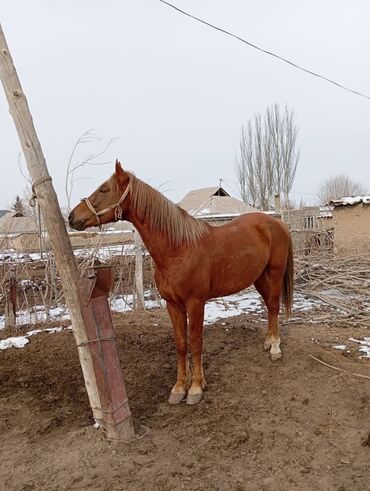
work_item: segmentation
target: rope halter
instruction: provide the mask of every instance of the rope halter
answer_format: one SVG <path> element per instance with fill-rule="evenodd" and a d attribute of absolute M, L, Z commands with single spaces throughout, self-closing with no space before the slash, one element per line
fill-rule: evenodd
<path fill-rule="evenodd" d="M 114 209 L 115 209 L 115 221 L 121 220 L 123 211 L 121 206 L 120 206 L 128 195 L 131 189 L 131 178 L 126 188 L 118 202 L 102 210 L 97 211 L 92 204 L 89 198 L 84 198 L 80 201 L 84 201 L 87 206 L 96 218 L 100 228 L 102 226 L 100 216 L 104 215 Z"/>

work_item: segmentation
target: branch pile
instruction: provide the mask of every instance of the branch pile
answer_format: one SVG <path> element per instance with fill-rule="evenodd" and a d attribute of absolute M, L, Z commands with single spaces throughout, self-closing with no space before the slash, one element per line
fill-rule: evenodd
<path fill-rule="evenodd" d="M 370 325 L 370 252 L 333 254 L 328 252 L 317 251 L 308 255 L 302 255 L 296 254 L 295 261 L 295 273 L 296 291 L 318 300 L 330 308 L 325 311 L 315 315 L 313 321 L 319 323 L 331 322 L 355 325 Z"/>

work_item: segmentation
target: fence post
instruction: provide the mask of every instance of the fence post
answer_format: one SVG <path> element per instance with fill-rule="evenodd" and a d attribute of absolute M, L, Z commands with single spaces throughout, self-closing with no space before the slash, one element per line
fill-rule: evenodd
<path fill-rule="evenodd" d="M 144 294 L 143 281 L 143 244 L 139 233 L 135 230 L 134 234 L 135 242 L 135 290 L 136 296 L 135 294 L 136 300 L 133 308 L 141 309 L 145 308 Z"/>
<path fill-rule="evenodd" d="M 5 327 L 11 329 L 16 328 L 16 311 L 17 291 L 16 274 L 14 269 L 12 267 L 9 278 L 5 286 Z"/>
<path fill-rule="evenodd" d="M 54 252 L 55 261 L 61 277 L 67 306 L 71 317 L 73 332 L 76 343 L 80 347 L 78 351 L 86 388 L 95 420 L 104 422 L 107 415 L 103 412 L 91 353 L 89 348 L 85 324 L 83 317 L 77 282 L 78 278 L 78 269 L 58 201 L 45 160 L 34 126 L 31 114 L 9 51 L 3 31 L 0 25 L 0 77 L 9 105 L 9 109 L 15 124 L 33 184 L 32 190 L 39 203 L 50 242 Z M 117 433 L 116 438 L 120 438 Z"/>
<path fill-rule="evenodd" d="M 82 305 L 82 311 L 86 326 L 88 341 L 85 343 L 89 344 L 98 385 L 98 389 L 105 421 L 103 422 L 109 439 L 118 439 L 126 441 L 132 439 L 135 435 L 124 382 L 120 365 L 111 316 L 107 297 L 114 284 L 114 270 L 109 267 L 96 267 L 87 270 L 85 276 L 78 281 Z"/>

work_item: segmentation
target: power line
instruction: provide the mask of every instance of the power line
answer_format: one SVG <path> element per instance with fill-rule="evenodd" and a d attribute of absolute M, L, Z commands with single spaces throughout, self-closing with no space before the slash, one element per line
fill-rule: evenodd
<path fill-rule="evenodd" d="M 182 14 L 191 18 L 207 26 L 223 33 L 230 36 L 259 51 L 276 58 L 290 65 L 295 68 L 314 76 L 324 80 L 340 88 L 370 100 L 370 96 L 346 87 L 339 83 L 335 81 L 317 73 L 303 67 L 289 60 L 270 51 L 263 49 L 256 45 L 244 39 L 239 36 L 228 31 L 222 28 L 216 26 L 187 12 L 164 0 L 158 0 L 162 3 L 165 4 L 175 10 Z"/>

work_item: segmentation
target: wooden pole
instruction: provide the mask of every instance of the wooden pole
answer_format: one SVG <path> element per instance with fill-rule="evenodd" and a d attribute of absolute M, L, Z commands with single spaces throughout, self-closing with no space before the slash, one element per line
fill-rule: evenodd
<path fill-rule="evenodd" d="M 52 183 L 41 147 L 33 123 L 32 117 L 7 45 L 3 31 L 0 24 L 0 77 L 9 105 L 9 109 L 14 121 L 26 160 L 29 173 L 33 182 L 33 191 L 38 200 L 50 242 L 54 252 L 56 264 L 59 271 L 64 289 L 65 299 L 71 318 L 74 337 L 77 345 L 86 388 L 95 420 L 104 426 L 105 415 L 101 407 L 101 402 L 87 337 L 77 283 L 78 277 L 78 269 L 55 191 Z M 116 435 L 116 439 L 120 439 L 120 435 Z"/>
<path fill-rule="evenodd" d="M 135 240 L 135 289 L 136 297 L 135 308 L 143 310 L 145 307 L 144 295 L 143 280 L 143 244 L 139 233 L 135 230 L 134 234 Z"/>
<path fill-rule="evenodd" d="M 17 292 L 16 271 L 14 266 L 14 270 L 13 267 L 10 272 L 9 278 L 5 286 L 5 327 L 11 329 L 16 328 L 16 312 L 17 296 Z"/>

